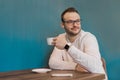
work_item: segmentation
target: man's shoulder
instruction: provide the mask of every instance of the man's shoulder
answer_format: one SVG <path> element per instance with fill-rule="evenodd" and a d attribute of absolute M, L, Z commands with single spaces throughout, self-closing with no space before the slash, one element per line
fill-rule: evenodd
<path fill-rule="evenodd" d="M 82 30 L 81 31 L 81 36 L 83 37 L 87 36 L 85 37 L 95 37 L 95 35 L 90 32 Z"/>
<path fill-rule="evenodd" d="M 59 36 L 65 36 L 66 34 L 67 33 L 63 33 L 59 34 Z"/>

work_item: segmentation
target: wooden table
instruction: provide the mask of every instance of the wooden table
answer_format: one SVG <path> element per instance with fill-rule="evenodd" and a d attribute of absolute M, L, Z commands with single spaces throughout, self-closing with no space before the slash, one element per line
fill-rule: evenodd
<path fill-rule="evenodd" d="M 74 71 L 69 71 L 55 70 L 50 71 L 52 72 L 42 73 L 36 73 L 31 71 L 33 70 L 22 70 L 18 71 L 6 72 L 1 72 L 0 75 L 0 80 L 101 80 L 105 78 L 105 75 L 103 74 L 97 74 L 85 73 Z M 56 77 L 50 76 L 54 73 L 70 73 L 74 75 L 70 77 L 71 76 L 66 77 L 68 76 L 64 77 Z"/>

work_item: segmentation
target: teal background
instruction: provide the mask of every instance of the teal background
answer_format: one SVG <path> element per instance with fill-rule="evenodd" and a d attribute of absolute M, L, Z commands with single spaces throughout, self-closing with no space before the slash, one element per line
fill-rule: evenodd
<path fill-rule="evenodd" d="M 19 70 L 37 68 L 44 67 L 48 67 L 48 60 L 53 47 L 47 45 L 46 38 L 51 36 L 55 36 L 60 33 L 61 33 L 65 31 L 60 27 L 60 16 L 63 10 L 67 8 L 72 6 L 76 8 L 77 8 L 81 15 L 82 21 L 82 27 L 84 30 L 92 32 L 97 38 L 99 43 L 101 55 L 106 59 L 107 68 L 107 72 L 109 79 L 110 80 L 119 80 L 120 78 L 119 73 L 120 75 L 120 62 L 119 64 L 120 58 L 120 7 L 120 0 L 0 0 L 0 72 L 4 72 L 8 71 Z"/>

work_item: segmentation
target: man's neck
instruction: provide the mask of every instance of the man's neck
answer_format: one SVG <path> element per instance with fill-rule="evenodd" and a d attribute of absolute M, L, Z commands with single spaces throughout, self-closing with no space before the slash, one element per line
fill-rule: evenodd
<path fill-rule="evenodd" d="M 77 39 L 80 33 L 79 34 L 72 36 L 74 35 L 67 35 L 67 39 L 72 43 Z"/>

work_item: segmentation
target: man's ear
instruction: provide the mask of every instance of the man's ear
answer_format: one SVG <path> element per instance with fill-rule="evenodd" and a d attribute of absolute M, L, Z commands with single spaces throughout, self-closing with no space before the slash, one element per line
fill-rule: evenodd
<path fill-rule="evenodd" d="M 65 23 L 61 22 L 61 27 L 64 28 L 64 24 Z"/>

